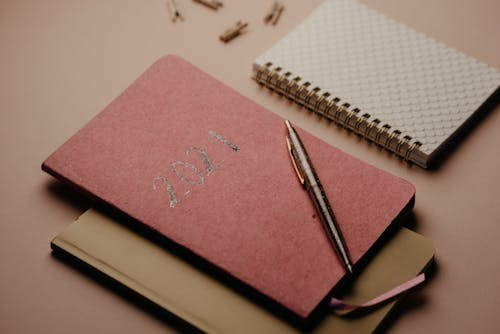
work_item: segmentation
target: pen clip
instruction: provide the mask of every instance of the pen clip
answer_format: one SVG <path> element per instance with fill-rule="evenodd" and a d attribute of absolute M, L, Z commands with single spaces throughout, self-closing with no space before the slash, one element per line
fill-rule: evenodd
<path fill-rule="evenodd" d="M 286 136 L 286 140 L 289 153 L 291 160 L 299 180 L 299 181 L 304 188 L 305 188 L 305 179 L 301 170 L 297 165 L 296 158 L 294 154 L 293 155 L 293 150 L 291 145 L 290 140 L 288 136 Z"/>

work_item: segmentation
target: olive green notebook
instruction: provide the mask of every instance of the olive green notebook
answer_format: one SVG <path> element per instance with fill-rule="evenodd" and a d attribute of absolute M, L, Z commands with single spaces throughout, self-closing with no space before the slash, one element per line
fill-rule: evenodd
<path fill-rule="evenodd" d="M 111 218 L 91 208 L 53 240 L 51 246 L 55 254 L 65 255 L 84 263 L 127 289 L 139 294 L 160 308 L 205 332 L 212 333 L 291 333 L 300 331 L 281 318 L 276 316 L 170 252 L 129 229 Z M 374 258 L 369 262 L 352 285 L 349 292 L 342 296 L 344 300 L 354 303 L 361 303 L 415 276 L 424 270 L 433 259 L 434 253 L 432 242 L 424 237 L 402 227 L 378 252 Z M 331 314 L 322 319 L 312 332 L 317 333 L 372 333 L 394 307 L 398 299 L 375 310 L 357 317 L 341 317 Z"/>

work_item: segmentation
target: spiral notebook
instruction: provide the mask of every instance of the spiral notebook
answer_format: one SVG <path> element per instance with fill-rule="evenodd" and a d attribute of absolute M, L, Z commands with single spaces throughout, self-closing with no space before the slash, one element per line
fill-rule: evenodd
<path fill-rule="evenodd" d="M 423 167 L 427 167 L 459 130 L 465 127 L 477 110 L 497 91 L 500 84 L 500 72 L 401 24 L 353 0 L 325 0 L 303 23 L 254 61 L 253 74 L 256 81 L 321 115 L 347 128 L 394 153 Z"/>

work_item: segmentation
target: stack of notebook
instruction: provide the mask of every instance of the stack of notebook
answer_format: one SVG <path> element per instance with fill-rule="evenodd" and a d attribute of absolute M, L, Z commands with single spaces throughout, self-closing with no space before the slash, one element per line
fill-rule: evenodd
<path fill-rule="evenodd" d="M 340 328 L 358 333 L 373 331 L 394 306 L 395 301 L 363 316 L 341 319 L 327 311 L 328 300 L 333 296 L 357 303 L 367 300 L 423 271 L 433 256 L 432 244 L 426 239 L 399 226 L 414 205 L 415 188 L 406 181 L 376 168 L 332 147 L 304 131 L 299 132 L 320 177 L 359 276 L 348 278 L 321 224 L 311 201 L 298 181 L 288 154 L 283 120 L 175 55 L 159 60 L 101 112 L 44 161 L 42 168 L 52 175 L 98 201 L 99 205 L 117 214 L 109 215 L 90 210 L 52 241 L 54 252 L 84 263 L 160 307 L 205 331 L 215 333 L 288 331 L 292 329 L 318 331 Z"/>

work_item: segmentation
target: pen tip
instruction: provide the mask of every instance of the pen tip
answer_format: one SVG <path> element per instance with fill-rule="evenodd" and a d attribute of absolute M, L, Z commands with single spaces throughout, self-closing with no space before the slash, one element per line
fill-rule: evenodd
<path fill-rule="evenodd" d="M 289 120 L 286 119 L 285 122 L 286 127 L 290 129 L 291 128 L 291 124 L 290 124 Z"/>
<path fill-rule="evenodd" d="M 347 263 L 349 264 L 346 264 L 347 270 L 349 274 L 353 274 L 353 270 L 351 264 Z"/>

